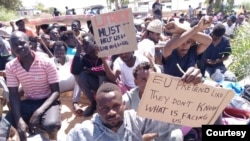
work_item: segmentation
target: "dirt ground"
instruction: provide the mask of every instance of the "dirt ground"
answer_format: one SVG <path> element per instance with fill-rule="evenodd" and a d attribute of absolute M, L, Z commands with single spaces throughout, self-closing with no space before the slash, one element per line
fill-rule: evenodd
<path fill-rule="evenodd" d="M 63 139 L 65 138 L 70 129 L 74 127 L 75 125 L 75 124 L 83 122 L 83 121 L 92 118 L 90 117 L 87 118 L 82 116 L 82 117 L 75 116 L 74 111 L 73 113 L 72 100 L 72 91 L 70 91 L 62 94 L 61 95 L 61 100 L 62 106 L 61 108 L 62 124 L 60 131 L 59 131 L 57 136 L 58 138 L 58 140 Z M 87 106 L 89 103 L 88 99 L 83 95 L 82 94 L 81 102 L 82 106 Z"/>

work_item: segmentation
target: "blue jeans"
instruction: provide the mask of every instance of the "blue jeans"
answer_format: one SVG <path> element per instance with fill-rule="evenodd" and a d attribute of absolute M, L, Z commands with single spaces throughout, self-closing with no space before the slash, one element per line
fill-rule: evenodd
<path fill-rule="evenodd" d="M 224 80 L 227 81 L 236 82 L 237 78 L 236 78 L 235 74 L 234 74 L 230 71 L 223 65 L 220 66 L 214 67 L 212 67 L 206 66 L 205 73 L 205 77 L 209 77 L 214 73 L 216 69 L 220 69 L 224 76 Z"/>

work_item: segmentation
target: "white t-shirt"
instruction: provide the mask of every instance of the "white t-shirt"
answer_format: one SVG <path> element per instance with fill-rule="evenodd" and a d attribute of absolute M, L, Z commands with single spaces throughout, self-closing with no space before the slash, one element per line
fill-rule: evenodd
<path fill-rule="evenodd" d="M 144 39 L 138 43 L 138 50 L 135 51 L 135 55 L 136 54 L 144 55 L 145 52 L 149 52 L 153 58 L 154 56 L 155 58 L 155 44 L 152 40 L 148 39 Z"/>
<path fill-rule="evenodd" d="M 225 34 L 226 35 L 228 36 L 233 35 L 235 27 L 235 24 L 234 24 L 229 27 L 227 23 L 226 22 L 222 24 L 225 26 L 225 31 L 226 29 Z"/>
<path fill-rule="evenodd" d="M 67 55 L 67 59 L 64 65 L 62 65 L 58 63 L 57 64 L 54 57 L 50 59 L 55 63 L 56 63 L 57 68 L 59 76 L 59 80 L 60 80 L 59 84 L 60 92 L 64 92 L 66 91 L 73 90 L 75 84 L 75 80 L 74 77 L 70 71 L 71 65 L 73 60 L 73 56 Z"/>
<path fill-rule="evenodd" d="M 135 54 L 133 55 L 137 58 L 136 59 L 135 63 L 133 67 L 129 67 L 122 61 L 120 57 L 119 57 L 114 61 L 114 65 L 113 67 L 114 71 L 119 70 L 121 71 L 121 76 L 120 74 L 121 80 L 126 86 L 133 88 L 136 87 L 136 86 L 134 82 L 133 70 L 137 67 L 137 65 L 143 62 L 149 62 L 149 61 L 145 56 L 137 54 Z"/>

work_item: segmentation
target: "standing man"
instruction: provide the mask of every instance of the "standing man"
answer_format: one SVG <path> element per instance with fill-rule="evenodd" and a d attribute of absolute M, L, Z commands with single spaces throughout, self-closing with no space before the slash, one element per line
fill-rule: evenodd
<path fill-rule="evenodd" d="M 159 1 L 161 0 L 157 0 L 153 3 L 152 7 L 153 15 L 154 19 L 158 19 L 161 20 L 162 16 L 162 6 L 160 2 Z"/>
<path fill-rule="evenodd" d="M 37 129 L 45 130 L 48 134 L 51 140 L 56 140 L 57 132 L 61 126 L 60 111 L 60 102 L 58 101 L 59 95 L 59 80 L 55 64 L 47 58 L 40 56 L 34 52 L 30 49 L 31 47 L 27 36 L 24 32 L 16 31 L 11 34 L 10 40 L 12 52 L 16 55 L 16 58 L 6 64 L 6 72 L 7 84 L 9 91 L 9 96 L 11 108 L 9 112 L 7 113 L 6 118 L 17 130 L 19 134 L 20 140 L 25 141 L 27 140 L 27 135 L 25 134 L 29 131 L 30 134 L 36 134 Z M 24 92 L 23 96 L 19 95 L 18 90 L 19 85 L 23 85 L 22 86 Z"/>
<path fill-rule="evenodd" d="M 53 17 L 57 16 L 61 16 L 60 10 L 59 12 L 57 9 L 58 8 L 54 8 L 53 14 L 52 15 Z"/>
<path fill-rule="evenodd" d="M 66 15 L 71 15 L 71 11 L 72 10 L 68 9 L 67 5 L 65 8 L 66 10 Z"/>
<path fill-rule="evenodd" d="M 15 30 L 14 22 L 11 21 L 10 24 L 12 28 L 12 32 L 16 31 L 20 31 L 25 33 L 29 38 L 36 38 L 37 36 L 33 31 L 31 28 L 27 27 L 25 21 L 27 21 L 27 20 L 26 18 L 22 18 L 16 21 L 15 22 L 15 23 L 18 28 L 16 29 Z"/>
<path fill-rule="evenodd" d="M 194 10 L 191 6 L 190 4 L 189 7 L 189 19 L 191 20 L 194 16 Z"/>
<path fill-rule="evenodd" d="M 206 10 L 207 15 L 209 16 L 213 16 L 213 6 L 214 0 L 209 0 L 209 4 Z"/>

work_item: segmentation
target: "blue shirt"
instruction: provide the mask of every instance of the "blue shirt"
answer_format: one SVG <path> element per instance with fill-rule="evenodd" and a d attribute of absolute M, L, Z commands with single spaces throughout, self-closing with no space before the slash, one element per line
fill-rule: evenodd
<path fill-rule="evenodd" d="M 198 58 L 197 51 L 197 45 L 192 45 L 194 46 L 191 46 L 188 52 L 185 56 L 182 57 L 178 55 L 177 49 L 173 50 L 172 54 L 166 58 L 163 58 L 162 61 L 164 72 L 166 74 L 172 75 L 173 76 L 182 77 L 183 73 L 181 72 L 177 66 L 177 62 L 179 64 L 183 71 L 187 71 L 188 68 L 194 66 L 195 66 L 196 63 Z"/>
<path fill-rule="evenodd" d="M 216 46 L 215 47 L 213 43 L 212 42 L 203 54 L 202 60 L 205 62 L 205 66 L 214 67 L 215 67 L 219 66 L 224 65 L 223 62 L 218 63 L 214 65 L 206 64 L 206 60 L 209 59 L 213 60 L 214 62 L 217 59 L 222 59 L 222 58 L 224 55 L 229 56 L 231 53 L 232 52 L 229 40 L 225 37 L 222 37 L 222 39 L 220 43 Z"/>

